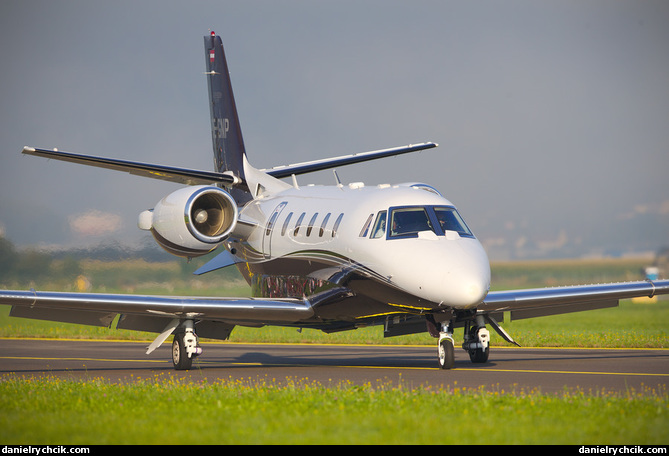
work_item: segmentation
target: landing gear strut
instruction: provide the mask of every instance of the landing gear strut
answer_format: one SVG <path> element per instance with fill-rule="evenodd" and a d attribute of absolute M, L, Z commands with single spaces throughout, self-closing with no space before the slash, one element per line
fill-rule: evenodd
<path fill-rule="evenodd" d="M 172 358 L 175 370 L 189 370 L 192 366 L 193 359 L 202 353 L 202 350 L 198 343 L 198 338 L 193 329 L 193 320 L 187 320 L 184 324 L 184 330 L 175 333 L 172 348 Z"/>

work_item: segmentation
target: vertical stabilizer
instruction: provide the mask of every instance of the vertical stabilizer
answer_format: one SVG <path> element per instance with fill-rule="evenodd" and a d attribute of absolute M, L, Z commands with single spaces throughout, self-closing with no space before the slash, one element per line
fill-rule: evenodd
<path fill-rule="evenodd" d="M 245 150 L 227 64 L 221 38 L 213 33 L 204 37 L 208 87 L 209 95 L 215 170 L 219 172 L 230 172 L 244 181 L 244 163 Z"/>

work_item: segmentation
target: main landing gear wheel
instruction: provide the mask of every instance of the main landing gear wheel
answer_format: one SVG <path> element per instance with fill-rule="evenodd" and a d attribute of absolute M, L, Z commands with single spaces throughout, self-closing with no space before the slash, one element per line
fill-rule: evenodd
<path fill-rule="evenodd" d="M 178 333 L 180 334 L 175 334 L 172 346 L 172 359 L 175 370 L 189 370 L 192 366 L 193 358 L 189 357 L 186 351 L 184 340 L 184 333 Z"/>
<path fill-rule="evenodd" d="M 444 337 L 439 341 L 438 348 L 438 361 L 440 369 L 452 369 L 454 365 L 455 360 L 454 349 L 454 343 L 452 337 Z"/>
<path fill-rule="evenodd" d="M 465 324 L 464 339 L 462 348 L 468 352 L 470 359 L 473 363 L 487 363 L 489 356 L 490 333 L 485 326 L 485 321 L 483 316 L 477 315 L 474 321 L 467 321 Z"/>
<path fill-rule="evenodd" d="M 478 327 L 473 331 L 474 335 L 473 339 L 477 341 L 476 343 L 471 343 L 468 352 L 470 359 L 473 363 L 487 363 L 489 356 L 489 333 L 485 327 Z"/>
<path fill-rule="evenodd" d="M 185 331 L 176 333 L 174 337 L 172 348 L 172 357 L 175 370 L 189 370 L 192 366 L 193 359 L 202 353 L 202 350 L 198 343 L 198 338 L 193 329 L 193 321 L 187 321 L 184 323 Z"/>
<path fill-rule="evenodd" d="M 489 356 L 489 346 L 484 349 L 480 348 L 473 349 L 468 351 L 470 359 L 473 363 L 487 363 Z"/>

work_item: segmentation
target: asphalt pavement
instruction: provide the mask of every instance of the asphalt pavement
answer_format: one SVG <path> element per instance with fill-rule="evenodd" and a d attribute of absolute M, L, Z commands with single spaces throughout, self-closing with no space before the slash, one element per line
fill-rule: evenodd
<path fill-rule="evenodd" d="M 78 340 L 0 339 L 0 376 L 44 376 L 77 379 L 104 379 L 113 382 L 178 377 L 199 381 L 213 382 L 228 379 L 270 382 L 305 381 L 326 385 L 351 384 L 383 384 L 396 386 L 471 389 L 483 388 L 496 391 L 557 392 L 568 390 L 580 390 L 585 392 L 622 391 L 652 389 L 666 390 L 669 379 L 669 349 L 627 349 L 491 348 L 489 363 L 472 364 L 466 352 L 456 347 L 455 369 L 442 370 L 437 367 L 437 349 L 430 346 L 412 346 L 285 344 L 203 343 L 204 354 L 197 358 L 190 371 L 175 371 L 172 366 L 169 342 L 149 355 L 145 354 L 146 342 Z"/>

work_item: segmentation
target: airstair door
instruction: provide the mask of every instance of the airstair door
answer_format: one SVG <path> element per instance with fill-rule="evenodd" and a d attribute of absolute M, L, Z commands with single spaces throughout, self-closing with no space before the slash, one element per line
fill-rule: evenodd
<path fill-rule="evenodd" d="M 265 259 L 271 259 L 271 240 L 276 227 L 279 216 L 287 204 L 287 202 L 282 202 L 275 208 L 268 219 L 267 225 L 264 232 L 263 239 L 263 255 Z"/>

